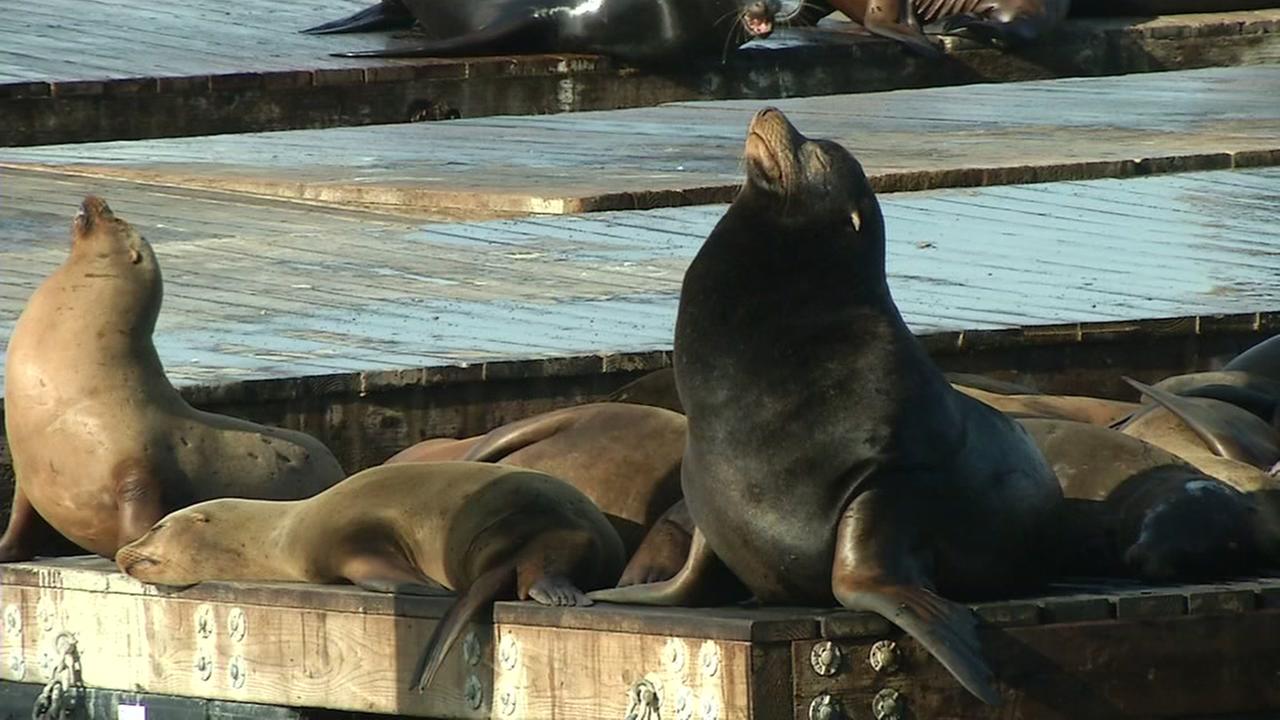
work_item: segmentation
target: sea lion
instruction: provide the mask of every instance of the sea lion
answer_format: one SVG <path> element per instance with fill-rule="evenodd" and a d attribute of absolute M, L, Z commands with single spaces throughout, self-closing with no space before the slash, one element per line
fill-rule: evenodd
<path fill-rule="evenodd" d="M 608 55 L 633 64 L 664 65 L 688 62 L 692 56 L 718 56 L 752 39 L 772 34 L 780 0 L 561 0 L 400 0 L 430 37 L 415 46 L 332 54 L 339 57 L 439 57 L 521 52 L 564 53 L 590 53 Z"/>
<path fill-rule="evenodd" d="M 321 442 L 305 434 L 192 409 L 168 381 L 152 340 L 164 293 L 161 272 L 150 244 L 126 221 L 116 217 L 102 199 L 86 196 L 73 223 L 71 249 L 66 261 L 38 287 L 20 316 L 9 342 L 6 364 L 5 424 L 16 477 L 15 497 L 10 523 L 0 543 L 0 562 L 31 558 L 31 540 L 45 522 L 82 548 L 109 558 L 174 508 L 221 496 L 291 499 L 313 495 L 344 478 L 344 470 Z"/>
<path fill-rule="evenodd" d="M 434 631 L 416 677 L 418 688 L 428 685 L 451 646 L 474 615 L 498 598 L 533 599 L 545 605 L 589 605 L 581 590 L 612 585 L 624 565 L 623 545 L 609 522 L 587 497 L 566 483 L 544 473 L 486 463 L 442 462 L 383 465 L 360 472 L 311 498 L 287 502 L 229 499 L 207 501 L 167 515 L 142 537 L 120 549 L 115 561 L 123 572 L 146 583 L 184 587 L 209 580 L 332 583 L 348 581 L 373 591 L 435 594 L 441 587 L 461 594 Z"/>
<path fill-rule="evenodd" d="M 1070 9 L 1071 0 L 878 0 L 809 0 L 808 5 L 838 10 L 872 34 L 898 41 L 915 52 L 930 57 L 941 56 L 941 50 L 929 40 L 923 31 L 923 26 L 940 24 L 942 33 L 965 36 L 975 40 L 1005 48 L 1013 48 L 1031 43 L 1062 22 Z"/>
<path fill-rule="evenodd" d="M 1126 381 L 1160 406 L 1136 414 L 1118 427 L 1123 433 L 1149 441 L 1194 463 L 1194 456 L 1206 453 L 1248 464 L 1261 469 L 1269 469 L 1280 460 L 1280 435 L 1273 426 L 1250 411 L 1228 402 L 1206 397 L 1190 397 L 1168 392 L 1126 377 Z M 1177 420 L 1170 422 L 1170 415 Z"/>
<path fill-rule="evenodd" d="M 1104 426 L 1108 426 L 1131 415 L 1141 408 L 1139 404 L 1099 398 L 1081 396 L 1036 394 L 1029 395 L 999 394 L 952 383 L 955 389 L 1009 415 L 1021 417 L 1037 417 L 1051 419 L 1074 420 Z"/>
<path fill-rule="evenodd" d="M 1273 551 L 1280 543 L 1280 529 L 1270 514 L 1262 515 L 1246 494 L 1204 473 L 1173 454 L 1141 440 L 1104 427 L 1070 420 L 1019 419 L 1054 470 L 1066 498 L 1055 535 L 1054 552 L 1059 572 L 1090 575 L 1105 574 L 1132 575 L 1147 581 L 1192 581 L 1239 574 L 1256 569 L 1264 551 Z"/>
<path fill-rule="evenodd" d="M 662 408 L 683 414 L 683 408 L 676 390 L 673 368 L 663 368 L 649 373 L 617 389 L 607 397 L 607 401 L 618 403 L 631 403 Z"/>
<path fill-rule="evenodd" d="M 455 460 L 498 463 L 541 471 L 570 483 L 593 500 L 615 526 L 629 554 L 638 547 L 647 530 L 680 498 L 680 468 L 687 424 L 683 415 L 656 407 L 608 402 L 576 406 L 543 413 L 501 426 L 481 436 L 453 441 L 428 440 L 406 449 L 388 459 L 385 463 Z M 673 574 L 682 563 L 688 543 L 670 548 L 665 561 L 653 557 L 647 562 L 664 562 Z"/>
<path fill-rule="evenodd" d="M 694 602 L 706 562 L 717 555 L 762 603 L 840 605 L 883 615 L 921 642 L 970 692 L 988 703 L 998 702 L 990 671 L 981 655 L 972 611 L 943 597 L 987 597 L 1032 589 L 1043 581 L 1042 532 L 1063 498 L 1052 471 L 1025 431 L 1001 413 L 952 389 L 903 321 L 890 295 L 885 274 L 885 227 L 877 199 L 857 159 L 835 142 L 806 139 L 778 110 L 766 107 L 752 119 L 746 142 L 747 181 L 686 270 L 679 303 L 673 356 L 676 382 L 690 424 L 682 473 L 684 496 L 696 528 L 687 563 L 671 581 L 600 591 L 590 597 L 608 601 L 677 604 Z"/>

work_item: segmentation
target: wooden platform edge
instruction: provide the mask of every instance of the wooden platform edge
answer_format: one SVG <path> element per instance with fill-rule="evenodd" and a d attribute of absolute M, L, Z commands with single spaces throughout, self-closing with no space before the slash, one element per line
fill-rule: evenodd
<path fill-rule="evenodd" d="M 1016 53 L 1005 53 L 949 38 L 947 59 L 941 63 L 920 60 L 889 42 L 873 39 L 746 52 L 724 65 L 706 65 L 668 76 L 635 71 L 595 56 L 534 56 L 390 62 L 365 67 L 65 82 L 23 82 L 0 85 L 0 147 L 408 122 L 505 114 L 536 114 L 643 106 L 690 99 L 775 98 L 986 82 L 1014 81 L 1252 64 L 1276 59 L 1280 11 L 1253 11 L 1211 15 L 1173 16 L 1136 24 L 1124 19 L 1074 19 L 1049 41 Z"/>

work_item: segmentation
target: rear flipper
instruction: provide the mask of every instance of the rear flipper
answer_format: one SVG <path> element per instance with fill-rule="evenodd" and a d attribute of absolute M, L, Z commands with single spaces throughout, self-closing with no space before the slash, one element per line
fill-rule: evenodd
<path fill-rule="evenodd" d="M 1039 38 L 1040 32 L 1037 21 L 1020 16 L 1007 22 L 985 18 L 972 14 L 962 14 L 947 18 L 944 23 L 943 33 L 967 38 L 986 44 L 1002 48 L 1014 48 L 1030 44 Z"/>
<path fill-rule="evenodd" d="M 482 608 L 488 608 L 501 596 L 513 595 L 517 572 L 514 562 L 509 562 L 481 574 L 460 596 L 440 620 L 427 643 L 427 648 L 414 675 L 415 680 L 410 689 L 421 691 L 428 687 L 443 663 L 445 656 L 461 635 L 463 630 Z"/>
<path fill-rule="evenodd" d="M 430 41 L 410 47 L 339 53 L 330 53 L 335 57 L 359 58 L 364 57 L 438 57 L 480 55 L 505 51 L 519 44 L 526 50 L 535 51 L 545 49 L 547 42 L 538 43 L 533 35 L 539 31 L 545 32 L 550 26 L 547 18 L 515 17 L 506 21 L 489 26 L 468 34 L 450 38 Z M 520 43 L 527 38 L 535 41 L 526 43 Z"/>
<path fill-rule="evenodd" d="M 399 0 L 382 0 L 379 4 L 366 8 L 346 17 L 311 27 L 299 32 L 307 34 L 329 34 L 378 31 L 410 28 L 415 22 L 415 18 Z"/>

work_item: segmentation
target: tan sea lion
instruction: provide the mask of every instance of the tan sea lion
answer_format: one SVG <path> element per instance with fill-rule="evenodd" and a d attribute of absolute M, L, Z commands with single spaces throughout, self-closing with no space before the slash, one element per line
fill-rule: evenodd
<path fill-rule="evenodd" d="M 486 463 L 434 462 L 385 465 L 365 470 L 311 498 L 289 502 L 223 499 L 204 502 L 168 515 L 136 541 L 120 549 L 116 559 L 122 571 L 146 583 L 183 586 L 211 580 L 334 583 L 348 581 L 374 591 L 434 593 L 439 585 L 461 595 L 436 627 L 417 676 L 417 687 L 427 686 L 447 652 L 471 618 L 498 598 L 533 599 L 545 605 L 590 605 L 582 590 L 606 587 L 615 582 L 624 560 L 622 543 L 606 518 L 587 497 L 566 483 L 544 473 Z"/>
<path fill-rule="evenodd" d="M 952 383 L 955 389 L 1000 411 L 1016 417 L 1036 417 L 1050 419 L 1072 420 L 1104 426 L 1108 426 L 1131 415 L 1140 408 L 1140 404 L 1100 398 L 1081 396 L 1036 394 L 1032 395 L 1000 394 Z"/>
<path fill-rule="evenodd" d="M 650 529 L 680 497 L 680 468 L 685 440 L 686 422 L 683 415 L 656 407 L 606 402 L 564 408 L 509 423 L 480 436 L 459 440 L 431 439 L 410 447 L 388 459 L 386 463 L 456 460 L 498 463 L 541 471 L 568 482 L 588 496 L 613 523 L 630 557 Z M 668 577 L 681 566 L 689 544 L 674 533 L 662 544 L 656 536 L 648 544 L 639 562 L 657 572 L 668 569 Z"/>
<path fill-rule="evenodd" d="M 127 222 L 114 216 L 104 200 L 86 196 L 73 224 L 71 249 L 66 261 L 38 287 L 19 318 L 9 342 L 6 369 L 5 423 L 16 475 L 15 499 L 9 524 L 0 544 L 0 562 L 30 558 L 33 538 L 45 522 L 79 546 L 110 559 L 121 546 L 142 535 L 169 510 L 203 500 L 228 496 L 291 500 L 312 495 L 343 479 L 344 470 L 321 442 L 305 434 L 192 409 L 168 381 L 152 340 L 163 294 L 162 274 L 150 244 Z"/>
<path fill-rule="evenodd" d="M 1130 378 L 1123 379 L 1159 405 L 1136 414 L 1117 428 L 1126 434 L 1144 439 L 1194 463 L 1197 456 L 1209 455 L 1245 463 L 1267 471 L 1280 461 L 1280 435 L 1272 425 L 1248 410 L 1226 401 L 1204 397 L 1187 397 L 1146 385 Z"/>
<path fill-rule="evenodd" d="M 775 108 L 757 112 L 747 133 L 745 184 L 686 270 L 680 296 L 673 355 L 675 381 L 690 426 L 681 477 L 686 504 L 695 526 L 688 562 L 672 580 L 590 593 L 597 600 L 673 605 L 697 602 L 708 563 L 717 556 L 764 604 L 839 606 L 881 614 L 920 642 L 971 694 L 988 703 L 999 702 L 992 672 L 981 654 L 972 611 L 954 601 L 1031 591 L 1046 580 L 1045 529 L 1062 503 L 1062 490 L 1047 463 L 1023 428 L 999 412 L 952 389 L 903 320 L 891 296 L 885 274 L 885 225 L 876 197 L 857 159 L 835 142 L 807 139 Z"/>

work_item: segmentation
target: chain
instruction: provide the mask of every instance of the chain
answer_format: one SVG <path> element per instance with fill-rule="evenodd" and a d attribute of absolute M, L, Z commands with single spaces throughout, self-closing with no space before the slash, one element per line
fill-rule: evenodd
<path fill-rule="evenodd" d="M 84 687 L 81 676 L 81 664 L 75 637 L 65 632 L 58 635 L 55 645 L 61 649 L 61 658 L 51 674 L 49 682 L 44 686 L 33 707 L 32 720 L 68 720 L 83 701 Z"/>

